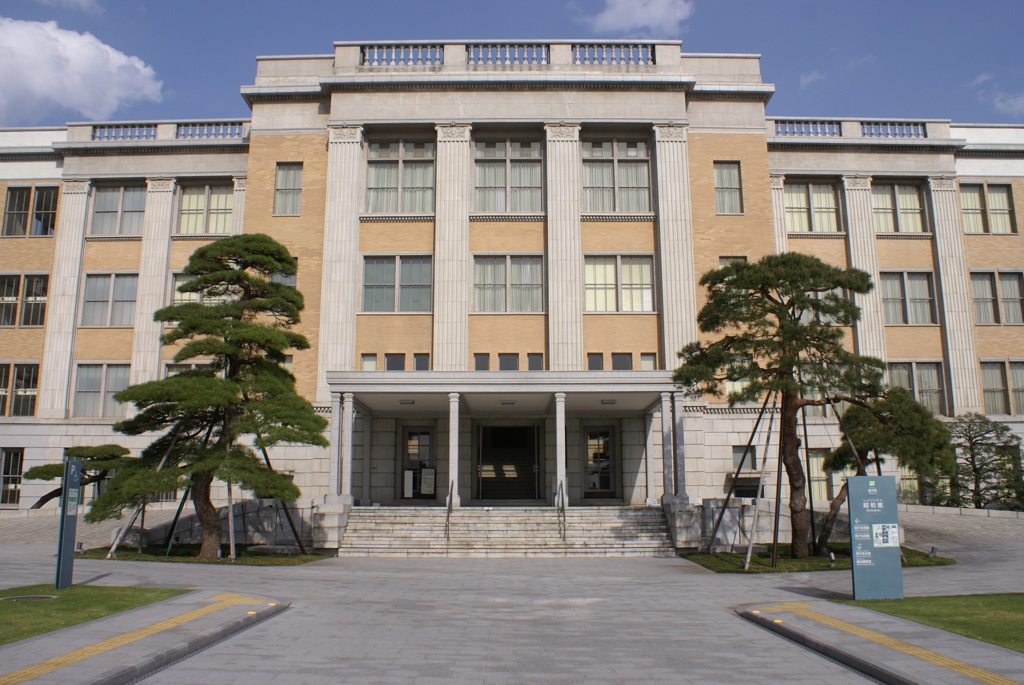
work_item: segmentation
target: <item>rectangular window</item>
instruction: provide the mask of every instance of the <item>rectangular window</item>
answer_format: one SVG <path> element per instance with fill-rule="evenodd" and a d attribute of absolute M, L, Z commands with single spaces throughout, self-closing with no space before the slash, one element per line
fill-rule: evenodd
<path fill-rule="evenodd" d="M 632 353 L 611 353 L 612 370 L 621 371 L 628 371 L 633 369 L 633 358 Z"/>
<path fill-rule="evenodd" d="M 834 496 L 832 485 L 832 473 L 824 469 L 824 463 L 831 450 L 824 448 L 810 448 L 807 455 L 808 467 L 807 479 L 809 486 L 809 493 L 817 509 L 819 503 L 824 503 L 832 500 Z"/>
<path fill-rule="evenodd" d="M 417 353 L 413 355 L 414 361 L 414 369 L 417 371 L 426 371 L 430 370 L 429 354 L 425 353 Z"/>
<path fill-rule="evenodd" d="M 48 275 L 12 275 L 0 275 L 0 326 L 42 326 L 44 322 L 48 287 Z"/>
<path fill-rule="evenodd" d="M 1001 362 L 982 362 L 980 366 L 985 412 L 989 414 L 1010 414 L 1005 365 Z"/>
<path fill-rule="evenodd" d="M 935 307 L 932 274 L 927 272 L 909 272 L 907 273 L 881 273 L 880 277 L 885 321 L 886 325 L 907 324 L 933 324 L 937 322 Z"/>
<path fill-rule="evenodd" d="M 586 256 L 585 261 L 585 312 L 654 312 L 653 258 L 644 256 Z"/>
<path fill-rule="evenodd" d="M 1017 272 L 1003 272 L 998 274 L 989 272 L 977 272 L 971 274 L 971 284 L 976 324 L 1024 324 L 1024 274 Z"/>
<path fill-rule="evenodd" d="M 404 213 L 429 214 L 433 212 L 434 174 L 434 142 L 395 141 L 395 142 L 370 142 L 367 151 L 368 162 L 367 183 L 367 212 L 374 214 Z"/>
<path fill-rule="evenodd" d="M 921 233 L 926 232 L 921 188 L 915 185 L 893 184 L 872 184 L 873 213 L 876 233 Z"/>
<path fill-rule="evenodd" d="M 8 188 L 2 235 L 7 237 L 36 236 L 53 236 L 55 228 L 58 187 L 26 187 L 22 188 Z"/>
<path fill-rule="evenodd" d="M 519 357 L 518 353 L 499 353 L 498 356 L 499 371 L 519 371 Z"/>
<path fill-rule="evenodd" d="M 134 274 L 92 274 L 86 276 L 81 322 L 81 326 L 133 326 L 138 280 L 138 276 Z"/>
<path fill-rule="evenodd" d="M 302 163 L 278 163 L 276 169 L 275 192 L 273 214 L 280 216 L 299 216 L 301 207 L 302 172 L 303 168 Z"/>
<path fill-rule="evenodd" d="M 641 353 L 640 358 L 641 364 L 640 369 L 646 371 L 652 371 L 657 370 L 657 357 L 656 353 Z"/>
<path fill-rule="evenodd" d="M 598 370 L 603 370 L 604 365 L 603 360 L 603 353 L 587 353 L 587 369 L 591 371 Z"/>
<path fill-rule="evenodd" d="M 975 323 L 980 324 L 994 324 L 999 322 L 995 289 L 995 274 L 989 273 L 971 273 L 971 286 L 975 317 Z"/>
<path fill-rule="evenodd" d="M 30 203 L 31 188 L 8 188 L 3 230 L 3 236 L 7 237 L 18 236 L 25 236 L 27 232 Z"/>
<path fill-rule="evenodd" d="M 1008 234 L 1016 232 L 1013 217 L 1010 185 L 961 184 L 960 189 L 960 196 L 964 233 L 976 233 Z"/>
<path fill-rule="evenodd" d="M 39 364 L 0 364 L 0 416 L 35 416 L 38 387 Z"/>
<path fill-rule="evenodd" d="M 540 371 L 544 370 L 544 358 L 542 353 L 527 353 L 528 370 L 533 371 Z"/>
<path fill-rule="evenodd" d="M 938 362 L 900 362 L 888 364 L 889 383 L 893 386 L 903 387 L 908 390 L 915 399 L 930 410 L 934 415 L 941 416 L 946 415 L 946 405 L 943 378 L 942 364 Z"/>
<path fill-rule="evenodd" d="M 20 275 L 0 275 L 0 326 L 10 327 L 15 326 L 18 319 L 17 313 L 18 311 L 19 295 L 21 290 L 21 279 Z"/>
<path fill-rule="evenodd" d="M 474 353 L 474 370 L 479 371 L 488 371 L 490 368 L 490 355 L 487 353 Z"/>
<path fill-rule="evenodd" d="M 1011 389 L 1013 397 L 1013 405 L 1017 414 L 1024 414 L 1024 362 L 1016 362 L 1012 361 L 1009 363 L 1010 375 Z"/>
<path fill-rule="evenodd" d="M 839 213 L 836 187 L 831 184 L 794 184 L 786 183 L 784 187 L 786 232 L 827 232 L 832 233 L 840 231 Z"/>
<path fill-rule="evenodd" d="M 402 256 L 400 257 L 364 257 L 363 312 L 431 312 L 432 268 L 431 256 Z"/>
<path fill-rule="evenodd" d="M 74 417 L 121 418 L 125 415 L 126 406 L 114 401 L 114 395 L 128 386 L 130 366 L 126 364 L 83 364 L 78 366 L 76 384 L 74 411 Z"/>
<path fill-rule="evenodd" d="M 542 258 L 538 256 L 488 256 L 474 258 L 474 300 L 475 312 L 543 312 L 543 265 Z"/>
<path fill-rule="evenodd" d="M 587 213 L 647 213 L 651 211 L 650 188 L 649 151 L 646 141 L 613 140 L 600 141 L 584 141 L 582 145 L 583 167 L 583 211 Z"/>
<path fill-rule="evenodd" d="M 385 359 L 385 371 L 405 371 L 405 354 L 399 353 L 389 353 L 384 355 Z"/>
<path fill-rule="evenodd" d="M 365 353 L 361 355 L 361 371 L 377 371 L 377 355 L 374 353 Z"/>
<path fill-rule="evenodd" d="M 999 273 L 999 294 L 1001 305 L 1002 320 L 1004 324 L 1019 324 L 1024 323 L 1024 280 L 1024 274 L 1017 272 Z"/>
<path fill-rule="evenodd" d="M 142 231 L 146 200 L 146 188 L 141 186 L 125 186 L 123 187 L 98 187 L 94 190 L 92 223 L 90 231 L 91 235 L 141 235 Z"/>
<path fill-rule="evenodd" d="M 23 448 L 2 448 L 2 464 L 0 464 L 0 505 L 17 505 L 20 500 L 20 488 L 22 479 L 24 452 Z"/>
<path fill-rule="evenodd" d="M 751 445 L 748 451 L 746 445 L 734 445 L 732 448 L 733 470 L 750 471 L 757 471 L 757 467 L 756 445 Z M 746 455 L 744 459 L 744 451 L 746 451 Z"/>
<path fill-rule="evenodd" d="M 739 214 L 743 213 L 740 164 L 736 162 L 714 162 L 714 175 L 716 210 L 716 214 Z"/>
<path fill-rule="evenodd" d="M 177 230 L 178 234 L 226 234 L 230 232 L 233 206 L 234 191 L 232 186 L 227 184 L 205 184 L 207 185 L 183 186 L 180 191 L 179 200 L 179 217 Z"/>
<path fill-rule="evenodd" d="M 481 213 L 536 213 L 542 211 L 542 160 L 541 143 L 506 140 L 490 142 L 478 141 L 475 145 L 476 192 L 475 211 Z"/>

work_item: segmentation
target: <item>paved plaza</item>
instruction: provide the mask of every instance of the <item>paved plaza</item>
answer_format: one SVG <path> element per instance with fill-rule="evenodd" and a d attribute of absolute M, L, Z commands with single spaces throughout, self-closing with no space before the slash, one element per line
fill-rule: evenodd
<path fill-rule="evenodd" d="M 208 593 L 188 601 L 207 601 L 212 593 L 234 593 L 290 607 L 146 678 L 145 683 L 484 683 L 842 683 L 873 682 L 863 675 L 737 615 L 736 609 L 807 603 L 821 611 L 832 611 L 823 599 L 850 594 L 850 575 L 842 572 L 742 576 L 714 574 L 681 559 L 329 559 L 298 567 L 235 567 L 90 560 L 75 562 L 75 583 L 196 588 Z M 948 534 L 939 551 L 962 560 L 956 566 L 905 570 L 906 595 L 1024 591 L 1024 540 L 978 541 L 970 533 Z M 968 662 L 997 678 L 986 682 L 1009 683 L 1024 679 L 1024 655 L 849 607 L 837 609 L 841 617 Z M 91 659 L 78 669 L 64 667 L 34 679 L 32 683 L 78 683 L 165 650 L 183 637 L 170 631 Z M 54 549 L 52 545 L 4 543 L 0 545 L 0 585 L 10 587 L 48 580 L 53 573 Z M 964 683 L 979 681 L 905 654 L 897 654 L 894 671 L 911 676 L 901 682 Z M 0 649 L 0 665 L 14 655 L 27 662 L 52 658 L 66 637 L 83 634 L 74 628 Z M 145 608 L 103 620 L 107 632 L 128 632 L 160 619 Z M 881 662 L 884 648 L 833 630 L 832 640 Z M 801 617 L 785 615 L 784 624 L 800 626 Z M 830 631 L 812 626 L 811 632 L 828 636 Z M 1021 524 L 1005 524 L 1012 534 Z"/>

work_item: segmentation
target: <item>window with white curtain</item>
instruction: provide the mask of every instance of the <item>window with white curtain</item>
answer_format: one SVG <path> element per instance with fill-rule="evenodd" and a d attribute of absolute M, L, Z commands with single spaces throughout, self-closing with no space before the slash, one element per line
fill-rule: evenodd
<path fill-rule="evenodd" d="M 481 213 L 536 213 L 542 211 L 542 149 L 540 141 L 501 140 L 497 141 L 476 141 L 475 146 L 475 162 L 476 182 L 475 211 Z"/>
<path fill-rule="evenodd" d="M 921 186 L 904 184 L 872 184 L 872 197 L 875 231 L 879 233 L 919 233 L 930 232 L 926 227 Z"/>
<path fill-rule="evenodd" d="M 585 297 L 585 312 L 654 312 L 653 257 L 647 256 L 586 256 L 585 261 L 584 285 Z"/>
<path fill-rule="evenodd" d="M 477 256 L 474 260 L 474 309 L 478 312 L 541 312 L 544 308 L 543 275 L 543 262 L 540 256 L 503 255 L 505 256 Z"/>
<path fill-rule="evenodd" d="M 1008 234 L 1016 232 L 1012 214 L 1011 188 L 1007 185 L 971 184 L 960 184 L 960 200 L 964 233 L 976 233 Z"/>
<path fill-rule="evenodd" d="M 714 177 L 716 210 L 716 214 L 741 214 L 743 211 L 740 162 L 715 162 L 714 164 Z"/>
<path fill-rule="evenodd" d="M 1010 414 L 1009 400 L 1005 364 L 1001 362 L 984 362 L 980 363 L 981 378 L 985 410 L 986 414 Z"/>
<path fill-rule="evenodd" d="M 367 212 L 373 214 L 393 214 L 398 213 L 429 214 L 433 212 L 435 143 L 431 142 L 415 142 L 401 140 L 386 142 L 369 142 L 367 148 L 368 169 L 367 174 Z"/>
<path fill-rule="evenodd" d="M 111 187 L 99 186 L 94 189 L 92 221 L 90 227 L 90 235 L 141 235 L 145 210 L 146 196 L 146 188 L 142 186 L 125 186 Z"/>
<path fill-rule="evenodd" d="M 125 415 L 126 406 L 114 400 L 114 394 L 128 387 L 130 367 L 128 364 L 79 364 L 77 371 L 75 398 L 73 414 L 76 417 L 90 417 L 119 418 Z"/>
<path fill-rule="evenodd" d="M 177 230 L 178 234 L 225 234 L 230 232 L 233 206 L 233 186 L 229 184 L 182 185 L 179 195 L 179 217 Z"/>
<path fill-rule="evenodd" d="M 840 231 L 838 195 L 835 184 L 791 183 L 786 182 L 784 189 L 786 231 L 795 233 L 808 232 L 821 232 L 834 233 Z"/>
<path fill-rule="evenodd" d="M 1013 405 L 1017 414 L 1024 414 L 1024 361 L 1012 361 L 1009 364 L 1011 390 L 1013 398 Z"/>
<path fill-rule="evenodd" d="M 915 399 L 926 407 L 935 415 L 946 415 L 946 405 L 941 362 L 895 362 L 888 365 L 889 381 L 891 385 L 905 388 L 912 394 Z"/>
<path fill-rule="evenodd" d="M 81 322 L 81 326 L 133 326 L 134 318 L 138 279 L 137 274 L 90 274 L 85 276 L 85 283 Z"/>
<path fill-rule="evenodd" d="M 584 141 L 582 145 L 583 167 L 583 211 L 587 213 L 646 213 L 651 212 L 649 150 L 647 142 L 614 139 L 599 141 Z"/>
<path fill-rule="evenodd" d="M 880 277 L 884 315 L 886 325 L 905 324 L 933 324 L 937 322 L 934 298 L 933 278 L 931 272 L 917 272 L 897 273 L 883 272 Z"/>
<path fill-rule="evenodd" d="M 301 162 L 291 162 L 287 163 L 278 163 L 276 169 L 274 208 L 272 213 L 279 216 L 296 216 L 300 215 L 301 203 L 302 175 L 303 166 Z"/>
<path fill-rule="evenodd" d="M 974 272 L 970 276 L 976 324 L 1024 324 L 1024 275 L 1020 272 Z"/>
<path fill-rule="evenodd" d="M 364 258 L 363 312 L 431 312 L 432 274 L 432 261 L 430 256 L 411 256 L 389 257 L 368 256 Z"/>
<path fill-rule="evenodd" d="M 975 323 L 980 324 L 994 324 L 999 322 L 997 303 L 995 291 L 995 273 L 971 273 L 971 286 L 975 317 Z"/>

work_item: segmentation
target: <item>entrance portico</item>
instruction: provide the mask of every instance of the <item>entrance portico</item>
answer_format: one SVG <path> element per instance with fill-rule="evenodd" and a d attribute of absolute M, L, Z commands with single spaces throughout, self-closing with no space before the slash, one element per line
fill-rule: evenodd
<path fill-rule="evenodd" d="M 674 494 L 677 471 L 671 378 L 667 372 L 410 372 L 351 372 L 326 374 L 335 409 L 331 473 L 342 501 L 364 505 L 373 503 L 450 504 L 453 508 L 474 502 L 500 503 L 532 501 L 553 505 L 601 499 L 636 504 L 658 502 L 664 493 Z"/>

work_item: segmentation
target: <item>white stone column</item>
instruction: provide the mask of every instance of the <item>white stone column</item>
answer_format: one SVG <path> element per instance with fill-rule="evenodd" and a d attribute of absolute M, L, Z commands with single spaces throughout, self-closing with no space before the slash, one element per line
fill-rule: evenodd
<path fill-rule="evenodd" d="M 867 272 L 875 286 L 869 294 L 856 296 L 856 301 L 861 310 L 861 318 L 856 328 L 857 347 L 859 354 L 885 359 L 884 321 L 876 246 L 876 238 L 872 212 L 871 179 L 865 176 L 843 176 L 848 223 L 848 246 L 850 265 Z"/>
<path fill-rule="evenodd" d="M 556 476 L 554 506 L 566 506 L 568 502 L 566 475 L 566 420 L 565 409 L 566 393 L 557 391 L 554 395 L 555 405 Z"/>
<path fill-rule="evenodd" d="M 339 495 L 341 491 L 342 431 L 342 399 L 340 394 L 332 394 L 331 399 L 332 410 L 330 419 L 329 432 L 331 439 L 330 451 L 332 455 L 329 461 L 329 496 Z"/>
<path fill-rule="evenodd" d="M 433 324 L 433 369 L 439 371 L 465 371 L 468 367 L 468 330 L 472 277 L 472 263 L 469 245 L 469 216 L 472 208 L 473 176 L 474 171 L 471 150 L 470 125 L 437 125 L 437 146 L 435 184 L 435 226 Z"/>
<path fill-rule="evenodd" d="M 657 502 L 657 497 L 655 496 L 656 486 L 654 456 L 655 447 L 654 442 L 654 433 L 653 429 L 654 419 L 653 411 L 645 414 L 644 452 L 645 478 L 646 491 L 647 493 L 645 500 L 649 506 Z"/>
<path fill-rule="evenodd" d="M 675 495 L 674 478 L 674 448 L 672 436 L 672 393 L 664 391 L 661 395 L 660 411 L 661 431 L 661 447 L 664 485 L 663 483 L 663 495 L 670 496 Z"/>
<path fill-rule="evenodd" d="M 583 316 L 583 261 L 580 228 L 580 217 L 582 206 L 582 167 L 578 125 L 550 124 L 545 126 L 547 137 L 547 189 L 546 206 L 547 210 L 548 342 L 549 368 L 553 371 L 583 370 L 583 342 L 582 338 Z"/>
<path fill-rule="evenodd" d="M 363 466 L 362 481 L 362 494 L 360 504 L 363 506 L 370 506 L 372 503 L 371 481 L 372 471 L 372 418 L 368 415 L 363 417 L 363 445 L 362 462 Z"/>
<path fill-rule="evenodd" d="M 659 267 L 661 279 L 660 302 L 663 347 L 662 362 L 665 368 L 674 368 L 678 352 L 687 344 L 698 340 L 696 318 L 696 286 L 692 226 L 690 214 L 687 142 L 687 127 L 680 125 L 654 125 L 656 152 L 656 166 L 655 170 L 659 245 Z"/>
<path fill-rule="evenodd" d="M 460 508 L 459 483 L 459 413 L 460 393 L 449 393 L 449 422 L 448 426 L 449 436 L 449 494 L 452 508 Z"/>
<path fill-rule="evenodd" d="M 674 447 L 675 477 L 674 494 L 688 499 L 686 471 L 685 426 L 683 417 L 685 393 L 676 391 L 673 395 L 673 425 Z"/>
<path fill-rule="evenodd" d="M 160 367 L 162 323 L 153 320 L 154 312 L 167 304 L 166 291 L 168 287 L 168 262 L 171 226 L 173 221 L 175 181 L 171 179 L 155 178 L 148 179 L 143 224 L 141 253 L 134 321 L 134 334 L 129 383 L 136 384 L 158 379 L 162 376 Z"/>
<path fill-rule="evenodd" d="M 352 504 L 352 481 L 354 450 L 354 393 L 343 393 L 341 403 L 341 439 L 340 443 L 342 455 L 341 484 L 340 492 L 345 504 Z"/>
<path fill-rule="evenodd" d="M 929 179 L 934 225 L 936 264 L 936 291 L 942 308 L 945 354 L 950 382 L 950 415 L 983 411 L 974 336 L 973 305 L 961 223 L 956 178 L 934 177 Z"/>
<path fill-rule="evenodd" d="M 359 218 L 364 190 L 362 167 L 362 128 L 358 126 L 329 127 L 328 157 L 319 334 L 315 346 L 318 350 L 317 402 L 326 402 L 331 395 L 325 379 L 328 371 L 354 371 L 356 325 L 362 268 L 359 258 Z"/>
<path fill-rule="evenodd" d="M 85 232 L 87 226 L 90 185 L 86 180 L 70 180 L 63 183 L 55 235 L 53 266 L 50 274 L 45 335 L 41 364 L 37 416 L 43 419 L 61 419 L 66 417 L 70 390 L 76 327 L 76 320 Z"/>
<path fill-rule="evenodd" d="M 786 225 L 785 208 L 784 175 L 780 174 L 770 174 L 770 191 L 772 208 L 775 250 L 778 255 L 788 251 L 788 237 Z"/>
<path fill-rule="evenodd" d="M 244 221 L 247 177 L 234 177 L 233 182 L 233 201 L 232 212 L 231 235 L 241 235 L 244 231 Z"/>

